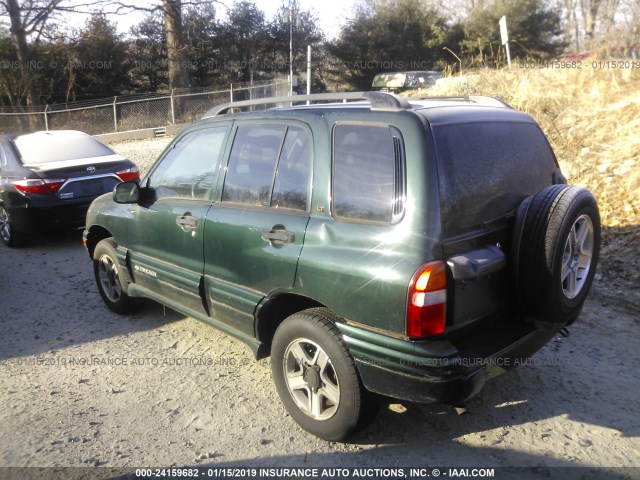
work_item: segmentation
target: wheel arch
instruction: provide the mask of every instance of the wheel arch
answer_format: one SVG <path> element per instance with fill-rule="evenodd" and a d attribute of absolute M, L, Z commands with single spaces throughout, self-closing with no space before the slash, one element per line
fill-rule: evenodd
<path fill-rule="evenodd" d="M 86 237 L 86 247 L 91 258 L 92 258 L 96 247 L 98 243 L 102 240 L 113 236 L 107 229 L 99 225 L 95 225 L 90 228 Z"/>
<path fill-rule="evenodd" d="M 279 294 L 271 296 L 258 306 L 255 317 L 255 335 L 256 339 L 268 347 L 259 353 L 259 358 L 263 358 L 270 355 L 270 345 L 276 330 L 283 321 L 290 316 L 298 312 L 312 308 L 325 308 L 325 305 L 311 298 L 301 295 L 293 293 L 279 293 Z"/>

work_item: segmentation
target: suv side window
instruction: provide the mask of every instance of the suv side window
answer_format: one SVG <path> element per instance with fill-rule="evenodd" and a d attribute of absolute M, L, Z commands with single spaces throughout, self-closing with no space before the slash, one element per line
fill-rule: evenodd
<path fill-rule="evenodd" d="M 271 207 L 282 208 L 288 208 L 306 211 L 308 202 L 312 153 L 312 145 L 311 138 L 305 130 L 297 127 L 289 127 L 287 132 L 279 161 L 271 202 Z"/>
<path fill-rule="evenodd" d="M 402 213 L 403 208 L 402 203 L 404 195 L 404 172 L 403 143 L 400 134 L 395 128 L 384 125 L 359 125 L 339 124 L 334 127 L 333 188 L 333 217 L 340 219 L 389 223 Z"/>
<path fill-rule="evenodd" d="M 269 207 L 307 210 L 311 164 L 311 139 L 307 132 L 301 128 L 281 125 L 244 125 L 238 127 L 230 155 L 222 196 L 222 201 Z"/>
<path fill-rule="evenodd" d="M 165 197 L 177 197 L 195 199 L 207 199 L 212 188 L 217 163 L 223 146 L 227 127 L 216 127 L 197 130 L 186 134 L 174 144 L 151 174 L 147 185 L 155 189 L 157 199 Z"/>

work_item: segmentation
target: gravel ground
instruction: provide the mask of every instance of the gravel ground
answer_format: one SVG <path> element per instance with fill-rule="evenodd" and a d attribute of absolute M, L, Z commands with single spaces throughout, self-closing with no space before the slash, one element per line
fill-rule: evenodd
<path fill-rule="evenodd" d="M 151 139 L 130 141 L 117 143 L 106 143 L 118 153 L 128 158 L 139 166 L 142 176 L 147 173 L 150 168 L 158 157 L 173 138 L 172 136 Z"/>
<path fill-rule="evenodd" d="M 0 466 L 85 466 L 122 467 L 213 466 L 335 467 L 364 466 L 529 467 L 530 478 L 560 478 L 566 475 L 553 467 L 602 467 L 583 478 L 638 478 L 640 465 L 640 382 L 639 313 L 637 297 L 618 296 L 597 285 L 578 322 L 570 328 L 571 336 L 556 338 L 527 364 L 491 382 L 480 395 L 469 402 L 469 414 L 457 415 L 447 407 L 388 402 L 370 426 L 344 443 L 324 442 L 300 430 L 281 406 L 271 379 L 268 361 L 254 362 L 248 347 L 214 329 L 150 302 L 136 315 L 119 317 L 103 305 L 94 283 L 91 263 L 80 243 L 80 231 L 39 238 L 23 249 L 0 248 L 0 402 Z M 113 145 L 117 151 L 137 162 L 144 173 L 167 142 L 167 138 Z"/>

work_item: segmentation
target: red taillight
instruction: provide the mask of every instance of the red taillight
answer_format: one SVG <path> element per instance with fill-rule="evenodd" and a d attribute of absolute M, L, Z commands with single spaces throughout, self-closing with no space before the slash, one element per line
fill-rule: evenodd
<path fill-rule="evenodd" d="M 444 333 L 446 320 L 446 264 L 442 261 L 434 261 L 422 266 L 414 275 L 409 286 L 406 331 L 408 338 L 417 339 Z"/>
<path fill-rule="evenodd" d="M 116 174 L 123 182 L 126 182 L 135 180 L 139 178 L 139 170 L 137 166 L 128 169 L 117 171 Z"/>
<path fill-rule="evenodd" d="M 13 185 L 20 191 L 29 194 L 52 194 L 58 192 L 59 190 L 66 180 L 64 179 L 25 179 L 23 180 L 18 180 L 13 182 Z"/>

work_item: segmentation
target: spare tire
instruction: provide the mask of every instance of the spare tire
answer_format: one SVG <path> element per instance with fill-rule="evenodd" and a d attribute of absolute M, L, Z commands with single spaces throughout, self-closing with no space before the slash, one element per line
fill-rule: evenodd
<path fill-rule="evenodd" d="M 573 322 L 579 314 L 593 280 L 599 256 L 601 225 L 596 198 L 587 190 L 576 186 L 552 185 L 523 201 L 517 211 L 511 255 L 518 299 L 525 314 L 540 320 L 565 324 Z"/>

